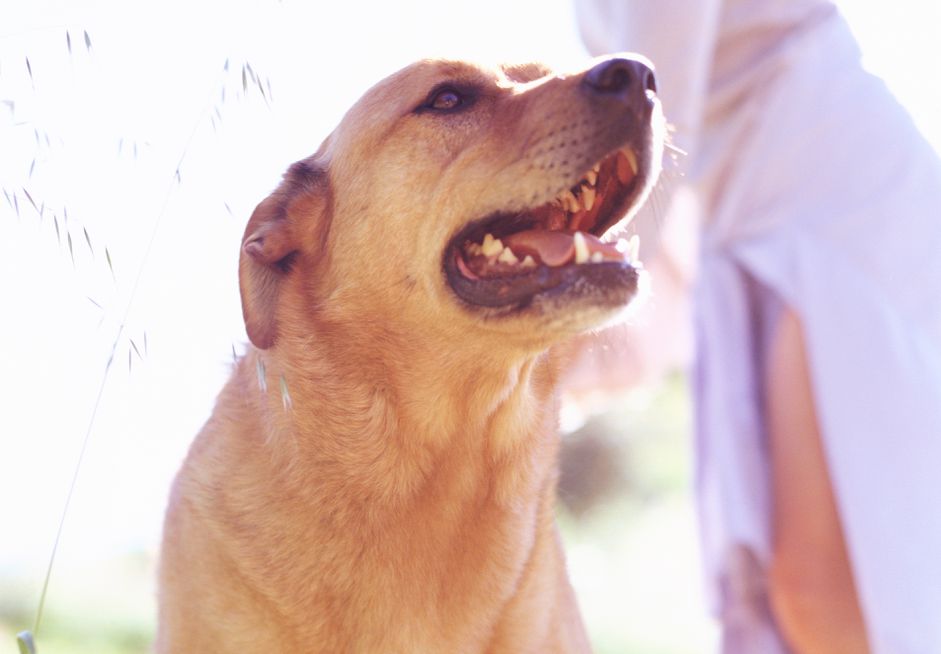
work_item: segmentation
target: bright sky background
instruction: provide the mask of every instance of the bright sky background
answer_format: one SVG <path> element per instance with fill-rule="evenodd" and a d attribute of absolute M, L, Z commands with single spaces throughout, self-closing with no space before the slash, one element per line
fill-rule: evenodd
<path fill-rule="evenodd" d="M 126 338 L 119 342 L 59 554 L 64 562 L 156 545 L 169 481 L 228 374 L 233 346 L 240 351 L 245 340 L 235 275 L 239 241 L 250 210 L 276 183 L 285 165 L 314 151 L 345 110 L 370 84 L 413 59 L 442 52 L 496 60 L 542 60 L 576 67 L 584 58 L 568 0 L 350 3 L 252 2 L 41 2 L 6 0 L 0 21 L 0 186 L 17 196 L 20 216 L 0 197 L 0 527 L 0 568 L 41 568 L 46 561 L 80 446 L 116 331 L 123 320 L 141 261 L 158 226 L 123 332 L 144 356 L 139 358 Z M 939 5 L 918 0 L 898 0 L 890 4 L 853 0 L 843 5 L 867 51 L 869 67 L 885 75 L 934 143 L 941 143 L 941 80 L 937 76 Z M 241 71 L 246 62 L 259 74 L 268 102 L 251 81 L 243 93 Z M 25 187 L 43 211 L 42 220 L 21 189 Z M 103 252 L 107 248 L 113 262 L 113 279 Z M 87 52 L 82 30 L 88 31 L 93 47 Z M 182 156 L 179 183 L 173 177 Z M 71 234 L 74 264 L 66 243 Z"/>

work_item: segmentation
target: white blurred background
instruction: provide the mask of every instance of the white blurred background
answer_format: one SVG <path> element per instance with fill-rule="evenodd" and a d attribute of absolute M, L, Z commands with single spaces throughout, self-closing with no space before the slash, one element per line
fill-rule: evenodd
<path fill-rule="evenodd" d="M 363 3 L 265 1 L 231 3 L 6 0 L 0 17 L 0 289 L 0 652 L 15 648 L 7 634 L 30 626 L 55 531 L 116 334 L 123 325 L 65 527 L 48 599 L 51 633 L 45 652 L 138 651 L 153 625 L 152 568 L 169 481 L 245 342 L 235 273 L 241 230 L 254 205 L 271 190 L 288 164 L 314 151 L 348 107 L 373 82 L 414 59 L 439 53 L 489 60 L 543 60 L 564 68 L 581 66 L 585 58 L 569 0 Z M 634 460 L 665 471 L 652 484 L 663 493 L 612 504 L 591 521 L 564 520 L 575 582 L 599 651 L 705 652 L 713 633 L 700 597 L 693 518 L 688 495 L 688 407 L 680 380 L 672 389 L 629 399 L 628 417 L 639 440 Z M 941 144 L 941 80 L 937 77 L 939 4 L 909 0 L 886 3 L 849 0 L 841 4 L 865 49 L 868 67 L 884 76 L 932 141 Z M 643 434 L 664 434 L 660 445 Z"/>

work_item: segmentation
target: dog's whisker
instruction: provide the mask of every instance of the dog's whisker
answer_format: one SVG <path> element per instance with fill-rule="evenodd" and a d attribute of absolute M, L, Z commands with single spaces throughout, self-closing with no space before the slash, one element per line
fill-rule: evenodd
<path fill-rule="evenodd" d="M 667 141 L 664 141 L 663 145 L 665 149 L 669 150 L 673 153 L 684 157 L 689 155 L 686 151 L 678 147 Z"/>
<path fill-rule="evenodd" d="M 293 408 L 293 404 L 284 375 L 282 374 L 279 379 L 282 404 L 285 411 L 288 411 Z"/>

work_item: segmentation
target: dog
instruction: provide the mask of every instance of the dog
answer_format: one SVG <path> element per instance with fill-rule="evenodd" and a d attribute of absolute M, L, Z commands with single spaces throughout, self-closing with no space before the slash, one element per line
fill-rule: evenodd
<path fill-rule="evenodd" d="M 160 567 L 158 653 L 359 653 L 584 652 L 590 649 L 567 573 L 554 518 L 558 442 L 555 385 L 564 361 L 564 340 L 609 320 L 635 297 L 641 267 L 611 235 L 641 204 L 659 175 L 664 129 L 651 66 L 638 56 L 618 55 L 595 60 L 581 72 L 556 75 L 537 63 L 490 68 L 451 60 L 421 60 L 372 87 L 349 111 L 315 154 L 290 166 L 278 188 L 254 210 L 240 252 L 239 279 L 245 326 L 253 347 L 241 358 L 174 481 L 165 523 Z"/>

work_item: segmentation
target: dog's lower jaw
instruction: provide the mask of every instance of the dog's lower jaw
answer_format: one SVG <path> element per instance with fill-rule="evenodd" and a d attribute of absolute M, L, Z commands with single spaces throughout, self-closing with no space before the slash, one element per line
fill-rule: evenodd
<path fill-rule="evenodd" d="M 225 406 L 246 406 L 245 415 L 214 415 L 190 451 L 190 470 L 216 470 L 228 480 L 187 478 L 187 502 L 171 506 L 164 548 L 163 587 L 175 585 L 175 561 L 190 559 L 183 569 L 196 570 L 208 583 L 187 584 L 197 595 L 173 598 L 189 607 L 161 607 L 161 652 L 200 651 L 193 643 L 174 642 L 175 620 L 192 620 L 211 606 L 224 605 L 230 624 L 200 624 L 207 651 L 385 652 L 390 651 L 571 652 L 588 651 L 555 529 L 553 508 L 557 473 L 553 362 L 546 356 L 525 358 L 499 372 L 486 363 L 489 373 L 477 384 L 469 369 L 459 380 L 436 357 L 416 358 L 394 370 L 385 382 L 363 378 L 340 389 L 332 379 L 349 380 L 352 363 L 319 351 L 282 367 L 274 354 L 252 352 L 244 359 L 224 393 L 239 399 Z M 453 411 L 435 413 L 454 424 L 422 416 L 423 393 L 433 393 L 440 408 L 442 394 L 450 394 Z M 250 503 L 223 494 L 236 478 L 262 493 Z M 257 415 L 267 415 L 276 430 L 261 434 Z M 286 410 L 278 380 L 283 374 L 292 405 Z M 224 458 L 214 466 L 198 465 L 200 457 Z M 268 390 L 259 388 L 258 374 L 264 367 Z M 292 387 L 291 378 L 304 373 L 307 383 Z"/>

